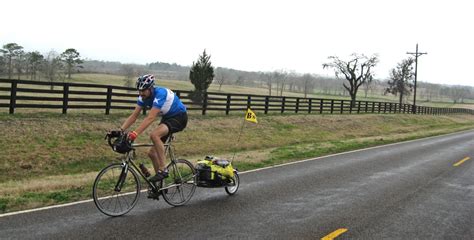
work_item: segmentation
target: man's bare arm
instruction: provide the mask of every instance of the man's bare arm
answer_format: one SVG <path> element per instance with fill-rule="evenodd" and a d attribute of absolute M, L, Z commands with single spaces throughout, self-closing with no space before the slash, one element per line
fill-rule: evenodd
<path fill-rule="evenodd" d="M 142 108 L 143 107 L 137 106 L 136 106 L 133 112 L 122 125 L 121 128 L 122 130 L 126 130 L 127 129 L 132 125 L 133 125 L 141 112 Z"/>

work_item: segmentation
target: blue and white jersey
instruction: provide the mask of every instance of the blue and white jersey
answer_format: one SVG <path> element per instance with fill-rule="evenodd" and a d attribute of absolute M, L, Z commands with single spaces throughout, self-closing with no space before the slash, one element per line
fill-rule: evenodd
<path fill-rule="evenodd" d="M 186 112 L 186 108 L 176 94 L 169 89 L 161 87 L 155 87 L 152 91 L 152 96 L 144 101 L 140 95 L 137 102 L 138 106 L 143 107 L 147 107 L 152 108 L 150 107 L 160 108 L 162 117 L 172 117 L 176 115 L 181 113 Z"/>

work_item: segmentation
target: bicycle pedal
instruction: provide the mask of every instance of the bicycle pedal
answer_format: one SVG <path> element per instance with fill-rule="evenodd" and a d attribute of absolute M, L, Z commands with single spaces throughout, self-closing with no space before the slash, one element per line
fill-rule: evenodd
<path fill-rule="evenodd" d="M 150 199 L 160 200 L 159 199 L 159 197 L 160 193 L 157 193 L 152 191 L 148 191 L 148 196 L 146 196 Z"/>
<path fill-rule="evenodd" d="M 148 197 L 149 199 L 153 199 L 159 201 L 159 199 L 160 201 L 159 196 L 153 196 L 149 195 Z"/>

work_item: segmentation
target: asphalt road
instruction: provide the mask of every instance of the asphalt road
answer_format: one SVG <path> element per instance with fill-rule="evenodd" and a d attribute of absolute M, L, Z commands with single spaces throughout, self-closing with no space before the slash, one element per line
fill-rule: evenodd
<path fill-rule="evenodd" d="M 197 188 L 196 193 L 189 203 L 182 207 L 171 207 L 163 201 L 147 200 L 143 194 L 135 209 L 123 217 L 113 218 L 101 214 L 92 202 L 16 215 L 0 217 L 0 239 L 122 239 L 126 238 L 173 239 L 319 239 L 332 233 L 339 239 L 474 239 L 474 130 L 459 133 L 368 149 L 241 174 L 241 187 L 236 195 L 228 196 L 223 189 L 211 189 Z M 468 157 L 470 158 L 457 166 L 453 165 Z"/>

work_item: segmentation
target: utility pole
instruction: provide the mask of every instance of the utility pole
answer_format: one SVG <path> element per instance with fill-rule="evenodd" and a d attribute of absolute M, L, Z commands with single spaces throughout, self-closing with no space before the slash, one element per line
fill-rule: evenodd
<path fill-rule="evenodd" d="M 415 53 L 411 52 L 407 52 L 407 54 L 409 54 L 415 56 L 415 74 L 414 91 L 413 109 L 412 111 L 415 115 L 416 113 L 416 98 L 417 80 L 417 67 L 418 57 L 422 55 L 427 54 L 426 52 L 422 53 L 418 52 L 418 42 L 416 45 L 416 51 Z"/>

